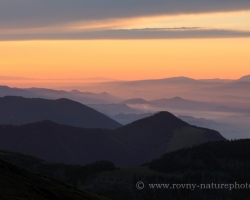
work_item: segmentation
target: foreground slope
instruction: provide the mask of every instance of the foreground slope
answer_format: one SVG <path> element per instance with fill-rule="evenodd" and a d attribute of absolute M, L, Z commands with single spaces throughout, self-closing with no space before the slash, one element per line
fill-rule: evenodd
<path fill-rule="evenodd" d="M 64 199 L 73 200 L 97 200 L 106 199 L 106 198 L 83 191 L 75 188 L 58 180 L 46 177 L 32 172 L 13 164 L 6 161 L 0 159 L 0 200 L 7 200 L 11 199 L 16 200 L 32 199 L 41 200 L 49 199 L 58 200 Z"/>
<path fill-rule="evenodd" d="M 115 200 L 124 200 L 131 199 L 135 200 L 156 199 L 175 199 L 182 200 L 205 199 L 213 199 L 218 200 L 225 199 L 232 200 L 239 199 L 246 200 L 250 199 L 249 181 L 250 175 L 250 143 L 249 138 L 244 140 L 224 141 L 218 141 L 205 143 L 195 147 L 182 149 L 177 151 L 165 154 L 160 158 L 139 167 L 120 167 L 114 170 L 109 170 L 97 171 L 93 177 L 90 173 L 90 176 L 79 183 L 78 187 L 83 188 L 91 192 L 100 194 Z M 27 156 L 9 152 L 0 152 L 0 156 L 16 163 L 26 163 L 22 166 L 33 166 L 37 169 L 40 169 L 36 167 L 41 161 L 42 169 L 42 173 L 46 175 L 46 172 L 56 169 L 61 169 L 62 164 L 51 164 L 51 168 L 47 167 L 48 163 Z M 170 189 L 150 188 L 148 184 L 154 184 L 169 184 L 169 188 L 173 186 L 172 184 L 179 185 L 174 189 Z M 72 179 L 77 179 L 82 176 L 75 176 L 76 168 L 72 168 L 66 173 L 70 176 L 75 177 Z M 139 181 L 144 182 L 145 189 L 141 190 L 136 189 L 135 184 Z M 190 184 L 198 186 L 198 187 L 190 189 Z M 183 185 L 187 189 L 181 189 Z M 230 191 L 229 187 L 234 187 Z M 200 188 L 204 187 L 208 189 Z"/>
<path fill-rule="evenodd" d="M 113 129 L 121 126 L 119 123 L 98 112 L 93 109 L 86 106 L 80 103 L 71 100 L 65 99 L 52 100 L 40 99 L 31 99 L 20 97 L 9 96 L 0 98 L 0 124 L 11 124 L 18 125 L 41 121 L 46 120 L 50 120 L 60 124 L 65 124 L 78 127 L 89 128 L 102 128 Z"/>
<path fill-rule="evenodd" d="M 145 165 L 138 167 L 121 168 L 121 169 L 109 172 L 102 172 L 97 176 L 100 178 L 92 183 L 93 187 L 90 191 L 97 193 L 104 194 L 101 188 L 105 183 L 111 190 L 107 197 L 117 200 L 135 199 L 136 200 L 154 199 L 161 200 L 171 199 L 180 200 L 222 200 L 220 199 L 234 200 L 238 199 L 245 200 L 250 200 L 250 187 L 249 183 L 250 177 L 250 139 L 243 139 L 245 140 L 223 141 L 208 142 L 191 148 L 187 148 L 165 154 L 160 158 L 152 161 Z M 138 181 L 142 181 L 145 186 L 143 190 L 138 191 L 135 186 Z M 102 178 L 113 180 L 120 180 L 112 189 L 112 181 L 100 182 Z M 169 185 L 168 189 L 158 186 L 161 184 Z M 152 189 L 148 184 L 160 184 Z M 190 184 L 197 186 L 191 189 Z M 174 189 L 173 185 L 178 185 Z M 122 197 L 118 194 L 124 194 Z"/>

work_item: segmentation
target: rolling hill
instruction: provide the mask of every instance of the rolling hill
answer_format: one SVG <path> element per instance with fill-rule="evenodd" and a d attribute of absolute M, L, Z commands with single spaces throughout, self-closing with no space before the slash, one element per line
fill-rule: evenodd
<path fill-rule="evenodd" d="M 0 98 L 0 124 L 8 124 L 19 125 L 41 121 L 46 120 L 50 120 L 57 123 L 62 124 L 85 128 L 102 128 L 113 129 L 117 128 L 121 126 L 119 123 L 100 113 L 80 103 L 71 100 L 65 99 L 52 100 L 40 99 L 31 99 L 20 97 L 9 96 Z"/>
<path fill-rule="evenodd" d="M 181 148 L 188 147 L 202 143 L 210 141 L 225 140 L 218 132 L 213 130 L 192 126 L 176 117 L 172 113 L 166 112 L 160 112 L 152 116 L 141 119 L 132 123 L 116 129 L 119 133 L 115 136 L 126 144 L 129 148 L 134 150 L 139 156 L 133 162 L 139 164 L 150 160 L 148 158 L 155 158 L 159 156 L 164 152 L 168 152 L 176 150 Z"/>

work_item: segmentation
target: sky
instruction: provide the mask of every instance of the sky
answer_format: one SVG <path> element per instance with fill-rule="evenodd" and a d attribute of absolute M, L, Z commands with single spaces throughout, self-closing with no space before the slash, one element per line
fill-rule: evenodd
<path fill-rule="evenodd" d="M 152 79 L 181 76 L 185 76 L 198 79 L 211 78 L 236 79 L 244 75 L 250 74 L 250 58 L 249 54 L 250 38 L 250 0 L 244 0 L 188 0 L 184 1 L 178 0 L 128 0 L 124 1 L 106 0 L 26 0 L 0 0 L 0 76 L 17 77 L 25 77 L 39 79 L 81 79 L 95 77 L 103 77 L 112 79 L 125 80 Z"/>

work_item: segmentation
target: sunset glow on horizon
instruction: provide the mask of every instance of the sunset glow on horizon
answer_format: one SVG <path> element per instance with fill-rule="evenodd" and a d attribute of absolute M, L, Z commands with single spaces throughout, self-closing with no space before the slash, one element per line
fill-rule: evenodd
<path fill-rule="evenodd" d="M 237 2 L 231 1 L 227 3 L 219 0 L 216 4 L 209 1 L 198 2 L 194 0 L 191 7 L 188 1 L 182 3 L 158 0 L 154 2 L 149 1 L 144 4 L 139 2 L 115 2 L 108 0 L 101 4 L 94 1 L 74 1 L 70 3 L 66 1 L 39 1 L 32 3 L 26 0 L 20 3 L 12 0 L 8 1 L 2 0 L 0 4 L 0 76 L 23 77 L 37 79 L 83 79 L 97 77 L 101 77 L 118 80 L 130 80 L 157 79 L 183 76 L 198 79 L 210 79 L 214 78 L 229 79 L 237 79 L 250 73 L 250 58 L 249 54 L 250 38 L 250 2 L 243 0 Z M 18 11 L 10 15 L 6 10 L 10 9 Z"/>
<path fill-rule="evenodd" d="M 169 40 L 113 40 L 81 41 L 22 41 L 2 42 L 0 48 L 1 53 L 0 58 L 1 76 L 13 76 L 43 79 L 89 78 L 94 77 L 103 77 L 122 80 L 154 79 L 181 76 L 185 76 L 197 79 L 213 78 L 236 79 L 244 75 L 249 73 L 250 58 L 249 53 L 250 39 L 191 39 Z"/>

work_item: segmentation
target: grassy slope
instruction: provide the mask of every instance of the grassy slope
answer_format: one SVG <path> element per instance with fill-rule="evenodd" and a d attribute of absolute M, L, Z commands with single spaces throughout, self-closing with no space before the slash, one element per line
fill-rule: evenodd
<path fill-rule="evenodd" d="M 206 138 L 204 138 L 204 134 L 205 132 L 204 130 L 193 127 L 190 127 L 186 126 L 188 127 L 179 128 L 174 130 L 174 132 L 173 136 L 168 145 L 168 149 L 167 152 L 174 151 L 178 149 L 179 149 L 192 146 L 198 144 L 206 142 Z"/>

